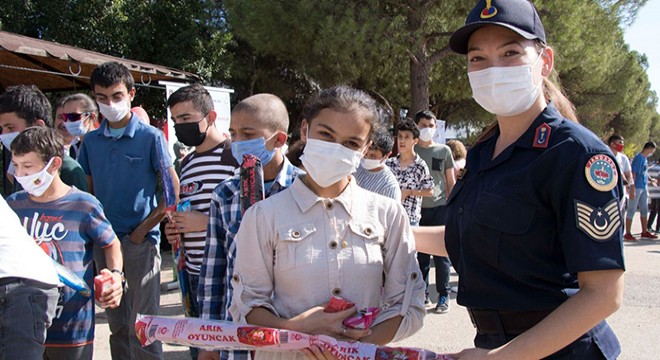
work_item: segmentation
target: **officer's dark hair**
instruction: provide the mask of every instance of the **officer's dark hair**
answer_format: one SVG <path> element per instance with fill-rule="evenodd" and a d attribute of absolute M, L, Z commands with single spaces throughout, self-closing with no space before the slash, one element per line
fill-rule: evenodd
<path fill-rule="evenodd" d="M 651 148 L 655 149 L 656 147 L 656 143 L 652 141 L 648 141 L 650 142 L 645 143 L 643 149 L 644 150 Z"/>
<path fill-rule="evenodd" d="M 379 129 L 379 130 L 372 133 L 371 138 L 372 143 L 370 146 L 370 150 L 376 150 L 381 152 L 383 156 L 384 156 L 391 152 L 394 144 L 394 140 L 387 130 L 383 129 Z"/>
<path fill-rule="evenodd" d="M 433 112 L 429 110 L 422 110 L 415 114 L 414 120 L 416 124 L 419 124 L 420 120 L 423 119 L 431 120 L 435 121 L 437 119 Z"/>
<path fill-rule="evenodd" d="M 24 155 L 30 152 L 35 152 L 44 162 L 48 162 L 52 158 L 56 156 L 63 158 L 64 154 L 64 143 L 60 134 L 55 130 L 49 127 L 39 126 L 34 126 L 26 129 L 17 136 L 11 143 L 11 150 L 13 154 L 19 156 Z"/>
<path fill-rule="evenodd" d="M 612 143 L 612 142 L 619 141 L 624 141 L 624 139 L 621 135 L 617 134 L 612 134 L 608 139 L 607 143 L 608 145 Z"/>
<path fill-rule="evenodd" d="M 349 113 L 353 113 L 365 121 L 370 125 L 370 134 L 378 130 L 381 126 L 378 113 L 378 104 L 370 95 L 363 91 L 345 85 L 342 85 L 322 90 L 310 99 L 304 107 L 303 114 L 309 126 L 314 118 L 324 109 L 330 109 L 338 112 Z"/>
<path fill-rule="evenodd" d="M 209 92 L 200 84 L 193 84 L 188 86 L 182 87 L 175 91 L 167 100 L 167 106 L 171 108 L 176 105 L 183 102 L 191 101 L 193 105 L 194 109 L 204 114 L 208 114 L 208 112 L 214 109 L 213 101 Z"/>
<path fill-rule="evenodd" d="M 413 138 L 415 139 L 419 138 L 420 132 L 419 128 L 418 127 L 415 122 L 414 122 L 410 119 L 406 118 L 401 120 L 400 121 L 397 126 L 397 132 L 405 131 L 409 131 L 413 134 Z"/>
<path fill-rule="evenodd" d="M 52 127 L 52 110 L 51 105 L 45 95 L 34 85 L 16 85 L 8 88 L 0 97 L 0 114 L 15 112 L 19 118 L 26 120 L 26 127 L 34 126 L 37 120 L 42 119 L 47 127 Z"/>
<path fill-rule="evenodd" d="M 120 83 L 123 83 L 128 91 L 132 90 L 134 86 L 134 82 L 133 77 L 129 69 L 125 66 L 117 62 L 107 62 L 99 65 L 92 72 L 90 79 L 91 87 L 93 91 L 96 85 L 107 88 Z"/>

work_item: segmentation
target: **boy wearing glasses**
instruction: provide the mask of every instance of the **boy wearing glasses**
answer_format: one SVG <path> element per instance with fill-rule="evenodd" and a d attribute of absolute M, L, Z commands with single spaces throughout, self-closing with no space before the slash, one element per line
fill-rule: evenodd
<path fill-rule="evenodd" d="M 0 139 L 4 147 L 9 151 L 12 140 L 27 128 L 34 126 L 44 126 L 53 127 L 53 122 L 51 118 L 51 106 L 44 94 L 34 85 L 18 85 L 9 88 L 0 97 L 0 127 L 2 131 Z M 83 191 L 88 191 L 88 186 L 85 175 L 80 165 L 70 156 L 66 155 L 62 158 L 62 166 L 60 172 L 61 180 L 68 185 L 73 186 Z M 13 193 L 23 189 L 13 178 L 14 169 L 11 163 L 6 171 L 8 179 L 13 183 Z"/>

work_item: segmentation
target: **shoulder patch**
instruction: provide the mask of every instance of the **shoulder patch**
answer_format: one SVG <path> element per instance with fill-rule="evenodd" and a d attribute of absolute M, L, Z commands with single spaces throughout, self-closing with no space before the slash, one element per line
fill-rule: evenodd
<path fill-rule="evenodd" d="M 575 202 L 576 226 L 582 231 L 594 240 L 599 242 L 603 242 L 611 240 L 614 233 L 622 226 L 619 204 L 617 199 L 613 199 L 602 208 L 595 208 L 584 202 L 577 200 Z"/>
<path fill-rule="evenodd" d="M 606 192 L 611 190 L 618 184 L 618 171 L 614 161 L 610 156 L 603 154 L 595 155 L 590 158 L 585 166 L 585 175 L 588 182 L 593 188 L 599 191 Z"/>
<path fill-rule="evenodd" d="M 551 131 L 551 127 L 546 123 L 541 124 L 536 130 L 534 139 L 533 148 L 542 148 L 544 149 L 548 147 L 550 138 Z"/>

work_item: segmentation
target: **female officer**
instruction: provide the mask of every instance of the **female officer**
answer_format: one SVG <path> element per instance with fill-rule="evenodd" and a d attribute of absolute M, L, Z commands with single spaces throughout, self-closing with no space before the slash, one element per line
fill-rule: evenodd
<path fill-rule="evenodd" d="M 604 319 L 618 309 L 622 300 L 624 263 L 622 251 L 619 195 L 622 190 L 615 163 L 610 151 L 595 135 L 575 122 L 573 106 L 550 80 L 553 63 L 553 50 L 546 45 L 544 30 L 534 6 L 526 0 L 481 0 L 468 16 L 465 25 L 451 36 L 449 44 L 453 51 L 467 55 L 468 75 L 475 99 L 482 107 L 496 116 L 497 122 L 479 138 L 467 157 L 467 163 L 448 201 L 445 241 L 446 249 L 459 275 L 458 303 L 467 307 L 477 331 L 475 341 L 476 349 L 468 349 L 454 355 L 459 359 L 485 358 L 490 359 L 614 359 L 620 352 L 618 341 Z M 441 255 L 444 249 L 429 249 L 421 235 L 418 251 L 434 250 Z M 425 233 L 443 231 L 437 228 L 419 230 Z"/>

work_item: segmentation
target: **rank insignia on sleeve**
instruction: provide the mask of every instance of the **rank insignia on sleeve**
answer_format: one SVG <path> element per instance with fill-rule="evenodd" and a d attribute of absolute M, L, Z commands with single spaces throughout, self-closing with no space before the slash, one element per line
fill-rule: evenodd
<path fill-rule="evenodd" d="M 621 220 L 620 209 L 617 200 L 613 199 L 602 208 L 595 208 L 586 203 L 576 200 L 575 201 L 576 223 L 577 227 L 594 240 L 601 242 L 610 240 L 615 232 L 621 227 Z"/>
<path fill-rule="evenodd" d="M 599 191 L 606 192 L 612 190 L 617 185 L 618 179 L 618 171 L 613 159 L 607 155 L 599 154 L 591 157 L 588 161 L 585 167 L 585 175 L 588 182 L 593 188 Z"/>
<path fill-rule="evenodd" d="M 548 147 L 550 138 L 551 128 L 548 124 L 544 123 L 536 129 L 533 145 L 534 148 L 542 148 L 544 149 Z"/>

